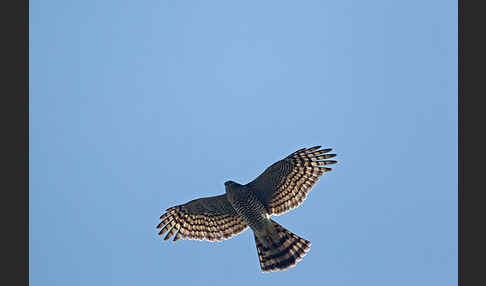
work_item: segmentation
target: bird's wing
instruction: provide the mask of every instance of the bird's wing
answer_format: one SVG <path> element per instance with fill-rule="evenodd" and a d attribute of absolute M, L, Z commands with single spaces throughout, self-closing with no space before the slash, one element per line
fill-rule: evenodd
<path fill-rule="evenodd" d="M 158 235 L 162 235 L 168 231 L 167 235 L 165 236 L 164 240 L 168 240 L 171 236 L 175 234 L 173 242 L 180 238 L 198 240 L 207 240 L 211 241 L 227 239 L 245 230 L 248 226 L 242 217 L 239 216 L 228 201 L 225 194 L 217 196 L 197 199 L 184 204 L 175 206 L 167 209 L 165 214 L 160 217 L 161 221 L 156 228 L 161 229 Z"/>
<path fill-rule="evenodd" d="M 278 215 L 282 214 L 299 206 L 305 199 L 310 190 L 324 173 L 333 169 L 324 166 L 337 163 L 337 161 L 331 160 L 325 160 L 336 156 L 336 154 L 327 154 L 333 149 L 320 149 L 321 145 L 310 148 L 304 148 L 297 151 L 270 166 L 259 176 L 247 185 L 256 191 L 255 192 L 267 209 L 270 215 Z"/>

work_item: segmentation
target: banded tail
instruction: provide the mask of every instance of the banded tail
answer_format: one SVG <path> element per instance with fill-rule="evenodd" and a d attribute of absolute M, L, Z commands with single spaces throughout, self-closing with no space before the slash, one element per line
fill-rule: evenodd
<path fill-rule="evenodd" d="M 272 223 L 276 232 L 274 235 L 269 233 L 264 237 L 260 237 L 255 234 L 255 238 L 256 246 L 260 262 L 261 270 L 264 272 L 270 272 L 280 270 L 284 270 L 292 267 L 303 258 L 310 249 L 311 243 L 308 241 L 298 236 L 284 228 L 273 220 L 271 220 Z"/>

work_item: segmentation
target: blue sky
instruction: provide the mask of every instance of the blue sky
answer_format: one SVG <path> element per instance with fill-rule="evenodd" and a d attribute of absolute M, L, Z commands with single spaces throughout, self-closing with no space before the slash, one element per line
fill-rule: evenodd
<path fill-rule="evenodd" d="M 30 1 L 30 285 L 243 285 L 313 283 L 319 285 L 457 285 L 457 1 L 123 1 L 50 1 Z M 312 242 L 311 250 L 297 266 L 284 272 L 261 274 L 253 236 L 249 230 L 223 243 L 193 241 L 163 242 L 157 235 L 158 218 L 166 208 L 199 197 L 223 194 L 225 180 L 248 183 L 274 162 L 303 147 L 317 145 L 334 148 L 339 163 L 317 183 L 302 206 L 274 219 L 296 234 Z"/>

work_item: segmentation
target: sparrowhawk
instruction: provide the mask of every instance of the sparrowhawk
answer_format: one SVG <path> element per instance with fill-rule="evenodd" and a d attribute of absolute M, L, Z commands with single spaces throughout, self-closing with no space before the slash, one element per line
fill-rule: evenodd
<path fill-rule="evenodd" d="M 280 215 L 299 206 L 305 199 L 310 190 L 324 173 L 332 170 L 327 165 L 338 163 L 327 159 L 337 156 L 329 153 L 332 149 L 320 149 L 321 145 L 310 148 L 304 148 L 297 151 L 267 168 L 263 173 L 250 183 L 242 185 L 232 181 L 225 182 L 226 193 L 221 195 L 193 200 L 184 204 L 171 207 L 160 217 L 161 221 L 156 228 L 160 229 L 159 236 L 168 232 L 163 240 L 167 240 L 174 234 L 174 242 L 180 238 L 213 241 L 220 241 L 229 238 L 246 230 L 248 226 L 253 230 L 261 271 L 266 272 L 286 269 L 296 265 L 310 249 L 311 243 L 287 230 L 269 217 L 273 215 Z"/>

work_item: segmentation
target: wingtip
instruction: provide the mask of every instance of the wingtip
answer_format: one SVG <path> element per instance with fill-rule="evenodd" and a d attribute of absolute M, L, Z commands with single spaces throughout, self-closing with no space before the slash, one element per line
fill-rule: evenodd
<path fill-rule="evenodd" d="M 164 238 L 164 242 L 165 241 L 169 240 L 172 235 L 172 234 L 169 230 L 169 234 L 168 232 L 167 234 Z"/>
<path fill-rule="evenodd" d="M 306 149 L 307 152 L 312 152 L 321 148 L 322 146 L 320 145 L 319 145 L 309 148 Z"/>

